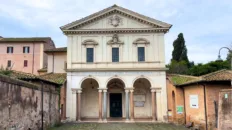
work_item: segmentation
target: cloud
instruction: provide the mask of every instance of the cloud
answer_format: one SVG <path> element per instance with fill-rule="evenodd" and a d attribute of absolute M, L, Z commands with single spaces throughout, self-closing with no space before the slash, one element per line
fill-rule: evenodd
<path fill-rule="evenodd" d="M 231 24 L 232 18 L 231 16 L 232 12 L 232 5 L 230 0 L 219 1 L 213 0 L 198 1 L 192 0 L 187 1 L 179 0 L 146 0 L 142 1 L 128 0 L 111 0 L 113 1 L 105 0 L 32 0 L 5 0 L 0 3 L 0 35 L 6 36 L 17 37 L 15 34 L 29 36 L 34 36 L 35 32 L 39 36 L 51 36 L 54 40 L 57 46 L 66 46 L 66 38 L 59 29 L 59 27 L 73 21 L 89 15 L 95 12 L 116 4 L 153 18 L 173 24 L 173 26 L 170 31 L 165 37 L 166 55 L 166 61 L 169 62 L 171 57 L 171 53 L 173 49 L 172 43 L 180 32 L 183 32 L 185 37 L 186 43 L 188 50 L 189 60 L 197 62 L 207 62 L 211 60 L 214 60 L 217 55 L 219 47 L 228 46 L 232 40 L 231 38 L 232 28 Z M 5 30 L 11 26 L 18 27 L 13 34 Z M 11 23 L 11 25 L 5 24 L 3 23 Z M 23 28 L 25 30 L 19 30 Z"/>

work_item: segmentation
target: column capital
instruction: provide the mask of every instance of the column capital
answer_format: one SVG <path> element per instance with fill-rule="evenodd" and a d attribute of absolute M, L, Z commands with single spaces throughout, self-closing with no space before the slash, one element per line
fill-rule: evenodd
<path fill-rule="evenodd" d="M 157 92 L 156 91 L 155 89 L 151 89 L 152 94 L 153 92 Z"/>
<path fill-rule="evenodd" d="M 77 93 L 80 93 L 78 94 L 82 93 L 82 90 L 78 90 Z"/>
<path fill-rule="evenodd" d="M 130 92 L 133 93 L 134 91 L 134 89 L 131 89 Z"/>
<path fill-rule="evenodd" d="M 107 89 L 104 89 L 103 92 L 107 92 Z"/>
<path fill-rule="evenodd" d="M 74 94 L 79 93 L 77 92 L 83 90 L 81 89 L 75 88 L 71 88 L 72 94 Z"/>
<path fill-rule="evenodd" d="M 98 92 L 100 92 L 100 93 L 104 91 L 101 89 L 99 89 Z"/>
<path fill-rule="evenodd" d="M 151 92 L 161 92 L 162 88 L 151 88 Z"/>
<path fill-rule="evenodd" d="M 128 93 L 129 93 L 130 90 L 126 89 L 125 88 L 125 92 Z"/>

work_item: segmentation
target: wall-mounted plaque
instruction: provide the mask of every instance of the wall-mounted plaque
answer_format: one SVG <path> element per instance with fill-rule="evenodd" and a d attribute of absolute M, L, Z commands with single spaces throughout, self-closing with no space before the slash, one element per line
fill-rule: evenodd
<path fill-rule="evenodd" d="M 145 95 L 134 95 L 134 101 L 137 102 L 145 102 Z"/>
<path fill-rule="evenodd" d="M 135 107 L 144 107 L 145 102 L 141 101 L 135 101 L 134 104 Z"/>
<path fill-rule="evenodd" d="M 183 114 L 183 106 L 177 106 L 177 114 Z"/>

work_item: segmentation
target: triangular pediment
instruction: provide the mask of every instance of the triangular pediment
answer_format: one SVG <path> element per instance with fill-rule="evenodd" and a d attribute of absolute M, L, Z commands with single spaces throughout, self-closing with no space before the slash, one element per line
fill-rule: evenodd
<path fill-rule="evenodd" d="M 169 29 L 172 25 L 169 24 L 152 18 L 148 17 L 145 16 L 132 11 L 116 5 L 114 5 L 110 7 L 100 11 L 81 19 L 68 24 L 61 27 L 61 30 L 65 31 L 68 30 L 85 30 L 104 29 L 108 29 L 112 28 L 119 29 L 123 29 L 127 28 L 130 29 L 149 28 Z"/>

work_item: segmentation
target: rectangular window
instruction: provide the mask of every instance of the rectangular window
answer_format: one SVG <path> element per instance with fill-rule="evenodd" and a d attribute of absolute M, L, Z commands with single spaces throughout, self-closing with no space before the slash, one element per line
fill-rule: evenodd
<path fill-rule="evenodd" d="M 26 60 L 24 60 L 24 67 L 27 67 L 28 65 L 28 61 Z"/>
<path fill-rule="evenodd" d="M 119 62 L 119 48 L 112 48 L 112 62 Z"/>
<path fill-rule="evenodd" d="M 7 53 L 13 53 L 13 47 L 7 47 Z"/>
<path fill-rule="evenodd" d="M 87 47 L 86 56 L 87 61 L 85 62 L 93 62 L 94 60 L 94 52 L 93 48 L 88 48 Z"/>
<path fill-rule="evenodd" d="M 7 67 L 11 67 L 11 60 L 8 60 L 7 65 Z"/>
<path fill-rule="evenodd" d="M 138 61 L 145 61 L 145 48 L 143 47 L 138 47 Z"/>
<path fill-rule="evenodd" d="M 23 46 L 23 53 L 30 53 L 30 47 L 29 46 L 25 46 L 24 48 Z"/>

